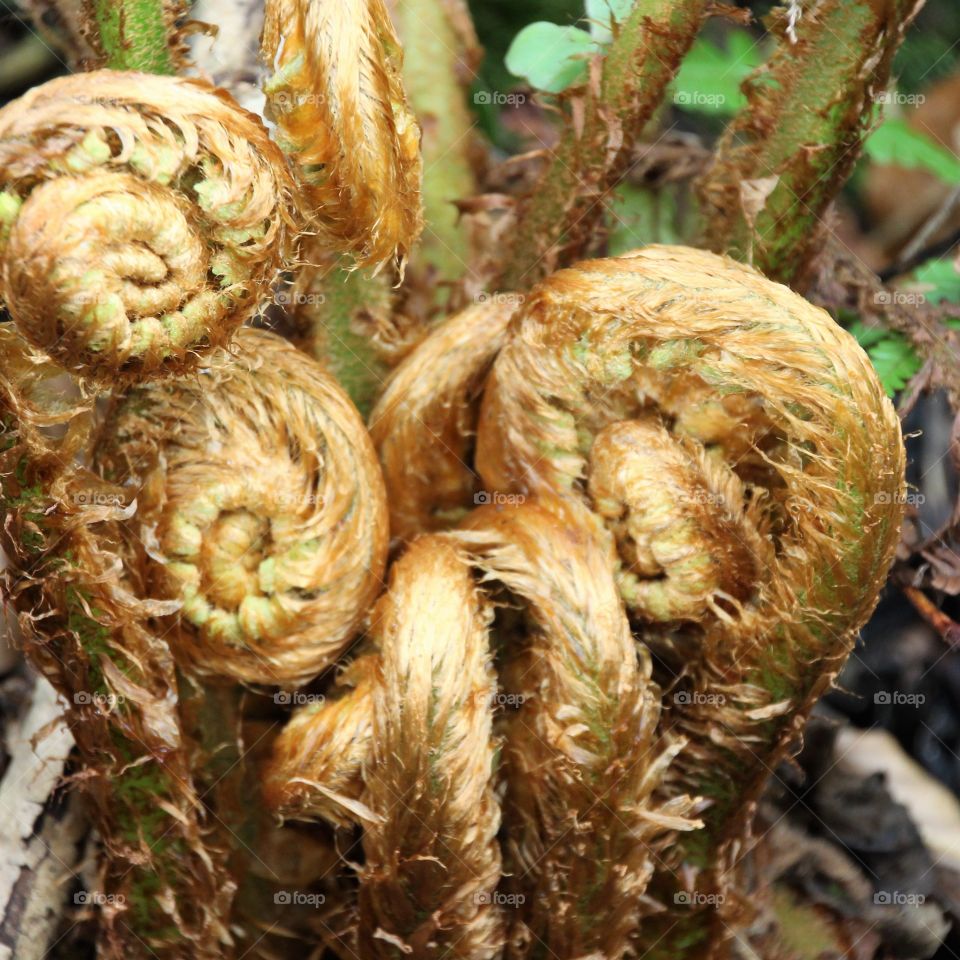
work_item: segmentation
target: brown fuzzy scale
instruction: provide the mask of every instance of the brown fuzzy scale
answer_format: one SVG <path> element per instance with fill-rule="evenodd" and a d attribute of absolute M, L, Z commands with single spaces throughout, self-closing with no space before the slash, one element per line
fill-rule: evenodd
<path fill-rule="evenodd" d="M 392 569 L 389 589 L 372 614 L 372 637 L 382 653 L 374 689 L 372 755 L 364 770 L 364 800 L 375 820 L 365 827 L 363 845 L 366 858 L 359 894 L 359 955 L 370 958 L 454 958 L 490 960 L 500 955 L 503 940 L 501 910 L 493 901 L 502 866 L 497 838 L 501 811 L 493 791 L 494 747 L 492 732 L 493 701 L 496 685 L 488 643 L 489 608 L 474 584 L 467 561 L 451 544 L 429 536 L 415 541 Z"/>
<path fill-rule="evenodd" d="M 510 507 L 484 507 L 469 516 L 461 533 L 449 535 L 469 552 L 490 577 L 501 582 L 526 605 L 531 626 L 527 649 L 512 652 L 508 692 L 518 697 L 523 707 L 508 718 L 505 764 L 509 785 L 507 811 L 512 883 L 521 903 L 511 935 L 511 957 L 544 955 L 566 960 L 595 955 L 615 960 L 626 955 L 647 906 L 644 894 L 661 852 L 675 831 L 698 827 L 688 816 L 694 803 L 684 796 L 658 802 L 652 796 L 684 741 L 666 741 L 657 733 L 661 691 L 650 679 L 651 663 L 645 647 L 635 645 L 613 575 L 612 546 L 597 538 L 582 506 L 543 500 Z"/>
<path fill-rule="evenodd" d="M 201 671 L 247 682 L 290 686 L 309 681 L 335 660 L 354 634 L 381 587 L 388 539 L 385 494 L 375 454 L 356 411 L 338 384 L 315 362 L 272 333 L 244 328 L 237 337 L 237 353 L 212 356 L 209 367 L 193 380 L 151 385 L 132 391 L 109 417 L 97 459 L 101 472 L 126 485 L 139 504 L 136 516 L 129 524 L 127 569 L 183 607 L 174 619 L 171 643 L 184 662 Z"/>
<path fill-rule="evenodd" d="M 91 442 L 91 405 L 85 397 L 70 397 L 62 370 L 50 363 L 38 362 L 27 343 L 9 324 L 0 328 L 0 408 L 5 426 L 0 438 L 0 486 L 4 516 L 2 546 L 12 561 L 4 574 L 3 599 L 17 611 L 28 659 L 58 690 L 67 705 L 65 714 L 84 766 L 78 785 L 93 801 L 94 820 L 104 851 L 103 882 L 108 904 L 100 912 L 97 955 L 108 960 L 137 957 L 213 960 L 232 956 L 229 916 L 235 885 L 192 776 L 191 751 L 177 711 L 177 674 L 167 646 L 151 628 L 151 618 L 169 611 L 169 604 L 138 597 L 121 577 L 119 526 L 131 512 L 127 493 L 75 465 Z"/>
<path fill-rule="evenodd" d="M 728 259 L 688 248 L 652 246 L 620 258 L 586 262 L 548 277 L 526 300 L 488 379 L 478 432 L 477 467 L 489 490 L 515 494 L 552 493 L 594 509 L 599 530 L 611 519 L 624 552 L 617 567 L 643 579 L 635 563 L 651 536 L 647 507 L 661 512 L 656 527 L 671 548 L 704 552 L 699 573 L 687 553 L 683 576 L 676 577 L 676 556 L 658 559 L 659 601 L 650 604 L 650 587 L 627 596 L 647 638 L 692 684 L 695 695 L 674 700 L 669 723 L 691 743 L 671 769 L 672 791 L 709 795 L 705 830 L 683 837 L 675 855 L 695 870 L 710 868 L 701 886 L 722 890 L 749 822 L 749 804 L 849 652 L 856 632 L 872 610 L 894 554 L 902 512 L 904 453 L 897 417 L 862 349 L 828 315 L 789 290 Z M 703 470 L 716 457 L 736 476 L 720 499 L 686 495 L 666 504 L 663 490 L 621 489 L 631 470 L 601 445 L 592 457 L 597 438 L 611 423 L 659 420 L 679 445 L 671 460 L 694 451 L 702 491 Z M 675 922 L 681 937 L 707 937 L 701 912 L 684 906 L 653 937 Z M 729 551 L 755 550 L 757 579 L 749 596 L 742 579 L 749 565 L 728 563 Z M 592 501 L 588 484 L 596 491 L 618 490 L 616 502 L 632 509 L 629 516 Z M 672 468 L 663 477 L 679 493 L 697 476 L 684 469 L 680 485 Z M 664 875 L 658 891 L 668 902 L 677 879 Z M 664 616 L 677 616 L 691 597 L 697 602 L 675 621 L 658 626 Z M 725 546 L 718 536 L 726 527 L 740 542 Z M 728 512 L 733 502 L 733 524 L 712 515 Z"/>
<path fill-rule="evenodd" d="M 358 265 L 377 265 L 394 259 L 402 265 L 422 229 L 420 130 L 407 104 L 401 78 L 402 50 L 382 0 L 267 0 L 261 54 L 276 71 L 266 84 L 268 114 L 276 122 L 281 145 L 293 158 L 303 191 L 304 211 L 327 251 L 350 254 Z"/>
<path fill-rule="evenodd" d="M 469 466 L 477 413 L 475 399 L 490 365 L 503 343 L 512 307 L 492 300 L 466 309 L 444 322 L 407 357 L 394 372 L 370 417 L 370 432 L 380 458 L 389 495 L 392 535 L 405 538 L 447 527 L 463 512 L 475 488 L 475 478 Z"/>
<path fill-rule="evenodd" d="M 0 295 L 25 338 L 75 374 L 111 383 L 185 371 L 214 346 L 223 345 L 252 313 L 279 269 L 291 223 L 286 209 L 294 188 L 283 158 L 260 121 L 213 88 L 200 82 L 145 74 L 104 70 L 52 80 L 0 109 Z"/>

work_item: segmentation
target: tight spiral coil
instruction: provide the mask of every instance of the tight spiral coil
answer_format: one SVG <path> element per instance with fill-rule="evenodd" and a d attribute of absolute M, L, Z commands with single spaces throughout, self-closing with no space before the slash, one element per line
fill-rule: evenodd
<path fill-rule="evenodd" d="M 213 347 L 224 344 L 251 313 L 278 271 L 292 223 L 288 209 L 294 189 L 284 158 L 260 122 L 219 91 L 200 82 L 162 76 L 101 70 L 49 81 L 0 109 L 0 295 L 25 338 L 61 365 L 77 373 L 112 383 L 185 369 Z"/>
<path fill-rule="evenodd" d="M 292 156 L 303 191 L 305 214 L 314 227 L 325 251 L 348 254 L 360 267 L 396 260 L 402 265 L 422 229 L 420 129 L 407 103 L 401 76 L 402 50 L 383 0 L 267 0 L 261 52 L 264 59 L 275 71 L 265 86 L 269 116 L 276 122 L 281 147 Z"/>
<path fill-rule="evenodd" d="M 649 247 L 625 257 L 587 262 L 549 277 L 527 299 L 487 381 L 477 440 L 477 468 L 491 490 L 564 493 L 587 505 L 615 538 L 619 548 L 618 578 L 629 608 L 643 621 L 657 623 L 710 618 L 720 626 L 736 620 L 761 633 L 791 609 L 796 619 L 859 625 L 872 607 L 896 542 L 904 458 L 898 420 L 864 352 L 827 314 L 792 292 L 727 259 L 687 248 Z"/>
<path fill-rule="evenodd" d="M 131 488 L 139 507 L 131 528 L 129 568 L 182 605 L 172 643 L 179 655 L 202 671 L 250 682 L 288 686 L 311 680 L 339 655 L 380 590 L 388 540 L 385 494 L 375 455 L 357 412 L 339 386 L 318 364 L 272 333 L 244 328 L 238 333 L 236 356 L 223 351 L 196 379 L 156 383 L 132 390 L 109 417 L 96 463 L 104 475 Z"/>

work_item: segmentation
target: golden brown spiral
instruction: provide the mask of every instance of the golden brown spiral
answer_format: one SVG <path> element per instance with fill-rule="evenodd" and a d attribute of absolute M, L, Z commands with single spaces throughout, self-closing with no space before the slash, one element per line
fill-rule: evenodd
<path fill-rule="evenodd" d="M 721 622 L 746 600 L 758 598 L 781 610 L 800 607 L 818 619 L 829 611 L 858 624 L 872 607 L 895 541 L 904 456 L 897 419 L 864 352 L 827 315 L 788 290 L 729 260 L 688 248 L 650 247 L 619 259 L 591 261 L 553 275 L 535 290 L 522 309 L 512 337 L 497 359 L 486 388 L 478 438 L 477 467 L 493 491 L 560 491 L 590 505 L 616 536 L 621 556 L 618 573 L 632 611 L 649 622 L 696 619 L 709 610 Z"/>
<path fill-rule="evenodd" d="M 267 0 L 261 55 L 275 71 L 266 84 L 268 112 L 277 125 L 280 145 L 293 159 L 305 195 L 306 214 L 316 228 L 321 245 L 328 251 L 350 254 L 358 265 L 375 265 L 392 260 L 403 261 L 422 230 L 420 130 L 407 104 L 400 74 L 402 51 L 383 0 Z"/>
<path fill-rule="evenodd" d="M 747 824 L 749 805 L 795 729 L 838 670 L 874 604 L 893 557 L 902 512 L 904 453 L 898 420 L 865 353 L 829 316 L 791 291 L 728 259 L 689 248 L 652 246 L 623 257 L 585 262 L 549 277 L 525 300 L 487 382 L 478 432 L 477 469 L 489 489 L 503 495 L 549 494 L 571 499 L 617 544 L 616 573 L 623 596 L 643 636 L 661 655 L 680 685 L 668 701 L 669 723 L 691 741 L 672 768 L 673 790 L 709 795 L 705 832 L 689 834 L 677 853 L 688 865 L 670 883 L 691 882 L 699 869 L 713 871 L 705 882 L 722 886 Z"/>
<path fill-rule="evenodd" d="M 164 595 L 182 601 L 173 643 L 180 655 L 199 669 L 253 683 L 292 685 L 311 679 L 339 655 L 380 590 L 388 540 L 385 494 L 375 455 L 356 410 L 341 389 L 320 366 L 274 334 L 245 328 L 238 335 L 236 357 L 223 351 L 193 380 L 154 384 L 131 391 L 108 421 L 98 463 L 105 474 L 130 486 L 139 503 L 132 544 L 141 543 L 159 564 L 150 564 L 150 574 Z"/>
<path fill-rule="evenodd" d="M 286 209 L 293 187 L 283 157 L 258 119 L 210 86 L 185 79 L 102 70 L 49 81 L 0 110 L 0 295 L 25 337 L 63 366 L 84 375 L 112 381 L 183 370 L 200 353 L 225 342 L 256 307 L 278 270 L 289 225 Z"/>

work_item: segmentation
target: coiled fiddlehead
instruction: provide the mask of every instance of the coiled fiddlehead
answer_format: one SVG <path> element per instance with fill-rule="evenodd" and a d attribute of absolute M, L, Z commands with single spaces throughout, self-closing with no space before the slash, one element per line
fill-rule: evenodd
<path fill-rule="evenodd" d="M 97 461 L 103 474 L 131 487 L 139 506 L 129 542 L 129 568 L 144 569 L 143 543 L 160 563 L 149 565 L 143 576 L 166 596 L 183 602 L 171 642 L 183 660 L 203 671 L 248 682 L 289 686 L 310 680 L 339 655 L 379 591 L 388 545 L 385 494 L 375 456 L 358 414 L 344 393 L 320 366 L 274 334 L 243 328 L 238 337 L 236 357 L 222 351 L 195 380 L 150 385 L 131 391 L 109 419 Z"/>
<path fill-rule="evenodd" d="M 650 247 L 621 258 L 587 262 L 549 277 L 527 299 L 487 382 L 478 434 L 477 466 L 490 491 L 557 494 L 591 508 L 597 528 L 617 540 L 620 589 L 644 636 L 694 691 L 674 698 L 668 724 L 691 742 L 673 766 L 673 789 L 710 797 L 703 830 L 687 834 L 678 847 L 689 877 L 708 869 L 700 884 L 723 888 L 748 821 L 748 806 L 818 695 L 823 692 L 850 650 L 854 633 L 872 610 L 895 548 L 901 512 L 904 456 L 898 421 L 864 353 L 827 315 L 788 290 L 729 260 L 686 248 Z M 695 910 L 682 906 L 669 925 L 687 945 L 707 940 L 709 923 Z M 673 941 L 667 938 L 658 947 L 669 955 Z"/>
<path fill-rule="evenodd" d="M 299 711 L 279 736 L 265 774 L 265 799 L 284 816 L 325 819 L 335 824 L 363 822 L 366 864 L 361 873 L 358 928 L 361 957 L 433 957 L 492 958 L 501 955 L 504 922 L 494 894 L 501 875 L 497 837 L 501 811 L 493 792 L 494 748 L 492 722 L 496 685 L 488 644 L 489 605 L 474 585 L 466 559 L 452 543 L 436 536 L 417 539 L 393 567 L 388 590 L 372 612 L 369 641 L 374 649 L 358 657 L 340 678 L 341 691 L 334 698 Z"/>
<path fill-rule="evenodd" d="M 295 712 L 274 742 L 272 756 L 264 771 L 263 786 L 264 801 L 270 810 L 287 819 L 321 819 L 338 826 L 375 819 L 361 801 L 363 790 L 362 766 L 369 761 L 372 747 L 373 696 L 380 655 L 366 652 L 339 673 L 335 694 Z"/>
<path fill-rule="evenodd" d="M 0 295 L 24 336 L 67 369 L 112 383 L 186 369 L 199 354 L 225 342 L 253 311 L 279 267 L 290 225 L 287 210 L 293 188 L 284 160 L 259 120 L 210 86 L 184 79 L 103 70 L 49 81 L 0 110 Z"/>
<path fill-rule="evenodd" d="M 556 957 L 623 956 L 646 908 L 644 896 L 658 854 L 674 831 L 694 829 L 689 797 L 653 798 L 682 743 L 658 734 L 659 689 L 650 679 L 650 655 L 634 644 L 613 575 L 612 546 L 601 543 L 576 506 L 553 500 L 504 508 L 482 507 L 451 534 L 417 539 L 395 569 L 391 589 L 373 615 L 373 650 L 349 665 L 334 699 L 300 711 L 278 738 L 266 771 L 267 801 L 284 816 L 363 823 L 368 862 L 366 881 L 380 876 L 380 865 L 438 857 L 445 871 L 459 870 L 457 882 L 479 894 L 481 904 L 509 903 L 511 955 L 519 957 L 541 943 Z M 495 832 L 488 800 L 473 794 L 472 816 L 458 803 L 460 830 L 452 830 L 452 813 L 437 802 L 437 783 L 465 803 L 490 773 L 489 740 L 489 709 L 501 699 L 523 705 L 505 716 L 506 743 L 501 767 L 507 780 L 508 863 L 499 897 L 490 896 L 500 877 L 487 858 L 483 870 L 461 852 L 452 858 L 412 844 L 409 837 L 442 836 L 473 844 L 477 827 Z M 458 639 L 475 629 L 474 601 L 458 550 L 523 604 L 531 623 L 528 641 L 504 651 L 500 695 L 489 681 L 481 683 Z M 365 915 L 361 891 L 360 940 L 378 923 L 418 957 L 435 955 L 428 945 L 429 924 L 417 935 L 394 865 L 379 883 L 385 891 L 381 916 Z M 454 956 L 498 957 L 502 943 L 490 918 Z M 432 722 L 409 710 L 417 689 L 430 698 Z M 447 766 L 458 753 L 472 760 L 471 779 Z M 429 891 L 437 887 L 426 866 L 412 890 Z"/>
<path fill-rule="evenodd" d="M 420 130 L 407 104 L 400 74 L 402 50 L 382 0 L 267 0 L 261 55 L 276 71 L 266 84 L 268 112 L 277 125 L 282 148 L 292 156 L 304 192 L 305 212 L 318 233 L 319 241 L 327 251 L 350 254 L 358 265 L 376 265 L 394 259 L 402 263 L 422 229 Z"/>

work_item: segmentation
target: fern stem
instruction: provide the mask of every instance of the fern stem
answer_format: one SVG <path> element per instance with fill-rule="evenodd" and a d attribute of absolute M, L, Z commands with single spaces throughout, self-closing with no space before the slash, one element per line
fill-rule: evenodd
<path fill-rule="evenodd" d="M 93 7 L 100 43 L 105 59 L 104 66 L 119 70 L 131 70 L 158 74 L 173 75 L 176 71 L 170 48 L 168 28 L 163 0 L 95 0 Z"/>
<path fill-rule="evenodd" d="M 533 195 L 520 207 L 515 237 L 501 279 L 500 289 L 518 289 L 526 287 L 582 255 L 607 195 L 627 170 L 634 141 L 655 110 L 700 27 L 708 5 L 704 0 L 636 0 L 629 16 L 623 22 L 602 63 L 598 80 L 592 79 L 584 100 L 582 122 L 570 120 Z"/>
<path fill-rule="evenodd" d="M 771 60 L 747 81 L 748 104 L 731 125 L 720 145 L 716 161 L 700 185 L 707 217 L 706 235 L 709 247 L 750 261 L 770 278 L 795 286 L 803 285 L 813 257 L 820 246 L 824 215 L 850 173 L 860 153 L 869 126 L 873 106 L 889 80 L 892 59 L 910 23 L 924 0 L 897 0 L 892 4 L 869 0 L 818 0 L 790 30 L 782 7 L 774 24 L 781 41 Z M 760 197 L 752 202 L 745 193 L 753 184 Z"/>
<path fill-rule="evenodd" d="M 469 157 L 469 152 L 473 123 L 465 98 L 465 80 L 470 73 L 475 41 L 472 35 L 464 35 L 470 28 L 469 14 L 465 7 L 443 0 L 395 0 L 392 6 L 394 20 L 405 49 L 403 75 L 410 104 L 421 125 L 424 176 L 422 188 L 425 228 L 420 244 L 411 256 L 410 270 L 420 276 L 427 270 L 430 275 L 422 279 L 433 288 L 432 301 L 438 302 L 445 289 L 438 284 L 455 282 L 466 272 L 469 262 L 469 247 L 466 231 L 460 223 L 455 201 L 472 195 L 477 188 Z"/>

